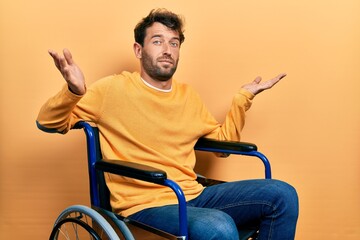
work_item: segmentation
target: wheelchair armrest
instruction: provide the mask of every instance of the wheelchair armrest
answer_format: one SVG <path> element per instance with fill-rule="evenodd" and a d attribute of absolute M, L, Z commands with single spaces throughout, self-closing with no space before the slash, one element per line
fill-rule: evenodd
<path fill-rule="evenodd" d="M 257 151 L 257 147 L 255 144 L 244 142 L 228 141 L 218 140 L 206 138 L 200 138 L 196 144 L 194 148 L 195 148 L 195 150 L 207 151 L 225 153 L 249 152 L 255 151 Z"/>
<path fill-rule="evenodd" d="M 136 179 L 154 183 L 163 184 L 166 179 L 167 179 L 167 175 L 164 171 L 151 167 L 145 165 L 118 160 L 103 160 L 95 162 L 95 168 L 100 171 L 107 172 L 119 175 Z"/>
<path fill-rule="evenodd" d="M 259 158 L 263 162 L 265 169 L 265 179 L 271 179 L 271 168 L 270 163 L 265 155 L 258 151 L 256 145 L 251 143 L 244 142 L 226 141 L 220 141 L 213 139 L 204 138 L 200 138 L 193 148 L 196 150 L 205 151 L 217 153 L 222 153 L 218 156 L 222 157 L 226 157 L 231 154 L 236 154 L 240 155 L 253 156 Z"/>

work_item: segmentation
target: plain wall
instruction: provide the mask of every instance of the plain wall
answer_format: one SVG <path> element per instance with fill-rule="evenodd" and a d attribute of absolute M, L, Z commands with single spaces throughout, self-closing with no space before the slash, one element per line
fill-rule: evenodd
<path fill-rule="evenodd" d="M 360 4 L 359 0 L 327 1 L 323 0 L 225 1 L 133 1 L 113 0 L 103 1 L 1 0 L 0 5 L 0 98 L 1 102 L 0 129 L 0 239 L 47 239 L 57 215 L 66 207 L 73 204 L 89 204 L 85 146 L 84 137 L 81 131 L 74 131 L 64 136 L 57 134 L 46 134 L 36 128 L 35 121 L 39 108 L 52 95 L 59 91 L 64 82 L 47 53 L 49 47 L 60 52 L 65 46 L 72 51 L 75 61 L 81 66 L 89 84 L 101 77 L 126 70 L 138 70 L 138 63 L 132 51 L 133 29 L 137 22 L 153 8 L 164 7 L 183 15 L 186 20 L 185 42 L 182 47 L 180 64 L 175 77 L 180 81 L 189 83 L 199 92 L 209 109 L 219 121 L 223 120 L 234 95 L 239 88 L 259 75 L 266 80 L 282 72 L 287 72 L 288 76 L 274 88 L 257 96 L 248 114 L 242 140 L 255 143 L 271 160 L 274 178 L 289 182 L 298 190 L 301 206 L 296 239 L 360 239 L 360 123 Z M 230 180 L 263 177 L 261 163 L 245 158 L 230 158 L 216 161 L 202 157 L 197 168 L 202 173 L 214 177 Z"/>

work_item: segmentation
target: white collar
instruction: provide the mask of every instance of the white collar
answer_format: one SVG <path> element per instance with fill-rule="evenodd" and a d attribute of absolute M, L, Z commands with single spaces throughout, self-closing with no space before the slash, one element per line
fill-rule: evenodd
<path fill-rule="evenodd" d="M 161 89 L 154 86 L 150 84 L 142 78 L 141 79 L 144 83 L 146 85 L 149 87 L 158 91 L 165 92 L 167 93 L 172 91 L 172 85 L 170 89 Z"/>

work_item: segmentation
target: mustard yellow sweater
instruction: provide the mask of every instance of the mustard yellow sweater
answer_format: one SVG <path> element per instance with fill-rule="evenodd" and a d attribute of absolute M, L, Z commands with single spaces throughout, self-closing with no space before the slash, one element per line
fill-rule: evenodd
<path fill-rule="evenodd" d="M 54 130 L 60 133 L 67 133 L 77 121 L 83 120 L 95 123 L 99 129 L 102 153 L 105 159 L 119 159 L 148 165 L 165 171 L 169 178 L 178 183 L 185 193 L 187 200 L 193 199 L 199 195 L 204 188 L 196 182 L 196 175 L 193 170 L 196 160 L 193 148 L 198 138 L 204 136 L 217 139 L 240 140 L 240 133 L 244 124 L 245 112 L 251 105 L 252 94 L 244 90 L 240 90 L 235 96 L 229 112 L 226 117 L 224 124 L 219 124 L 209 112 L 195 91 L 188 85 L 173 81 L 172 92 L 162 92 L 149 87 L 141 80 L 139 73 L 122 72 L 121 74 L 107 77 L 95 82 L 82 97 L 70 92 L 66 86 L 56 95 L 48 100 L 41 109 L 37 121 L 41 129 Z M 116 213 L 127 216 L 146 208 L 177 203 L 176 196 L 169 188 L 162 186 L 109 174 L 105 174 L 106 180 L 111 193 L 111 205 Z"/>

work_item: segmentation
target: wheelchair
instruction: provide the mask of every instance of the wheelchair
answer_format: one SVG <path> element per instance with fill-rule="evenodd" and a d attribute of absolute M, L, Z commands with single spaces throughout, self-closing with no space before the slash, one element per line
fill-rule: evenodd
<path fill-rule="evenodd" d="M 50 240 L 63 239 L 71 239 L 118 240 L 123 239 L 127 240 L 142 239 L 150 240 L 155 239 L 185 240 L 188 239 L 186 203 L 184 194 L 178 185 L 172 180 L 167 178 L 166 172 L 151 167 L 119 160 L 108 160 L 102 159 L 99 138 L 99 133 L 98 128 L 91 126 L 88 122 L 80 121 L 74 127 L 74 129 L 83 129 L 86 136 L 90 192 L 91 207 L 80 205 L 71 206 L 62 211 L 56 220 L 49 238 Z M 130 219 L 117 215 L 111 211 L 110 200 L 110 194 L 105 182 L 104 172 L 121 175 L 127 177 L 163 185 L 171 188 L 178 199 L 179 215 L 179 221 L 171 224 L 179 224 L 179 232 L 177 236 L 173 235 L 152 227 Z M 271 169 L 270 164 L 266 156 L 257 150 L 257 146 L 250 143 L 226 141 L 218 141 L 210 139 L 200 138 L 195 146 L 195 150 L 218 153 L 220 157 L 225 157 L 231 154 L 250 156 L 256 157 L 262 161 L 264 165 L 266 179 L 271 179 Z M 243 230 L 239 234 L 240 239 L 256 239 L 258 232 L 256 229 Z M 198 182 L 206 186 L 223 183 L 223 181 L 207 179 L 202 176 L 198 176 Z"/>

